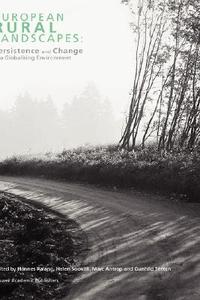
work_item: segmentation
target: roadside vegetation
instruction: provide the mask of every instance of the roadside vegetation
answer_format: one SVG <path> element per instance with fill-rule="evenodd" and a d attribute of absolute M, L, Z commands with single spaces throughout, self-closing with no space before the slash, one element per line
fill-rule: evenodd
<path fill-rule="evenodd" d="M 0 193 L 0 259 L 1 263 L 0 274 L 0 294 L 2 300 L 17 299 L 34 299 L 38 300 L 47 299 L 59 299 L 69 292 L 70 284 L 76 273 L 71 271 L 57 271 L 55 267 L 68 268 L 78 266 L 79 262 L 79 254 L 82 249 L 84 242 L 81 234 L 75 236 L 75 232 L 79 230 L 77 224 L 72 220 L 61 218 L 49 213 L 45 210 L 23 202 L 20 198 L 8 194 Z"/>
<path fill-rule="evenodd" d="M 5 160 L 0 163 L 0 175 L 32 176 L 43 177 L 51 179 L 58 179 L 70 181 L 78 181 L 122 188 L 138 188 L 142 190 L 160 191 L 169 194 L 173 193 L 181 195 L 182 198 L 186 198 L 191 201 L 199 201 L 200 189 L 199 183 L 200 181 L 200 149 L 196 148 L 194 151 L 160 152 L 157 151 L 156 145 L 150 145 L 144 149 L 137 148 L 135 151 L 128 151 L 121 149 L 117 146 L 97 147 L 82 147 L 72 150 L 66 150 L 58 154 L 54 154 L 48 153 L 42 157 L 31 157 L 27 156 L 15 157 Z"/>

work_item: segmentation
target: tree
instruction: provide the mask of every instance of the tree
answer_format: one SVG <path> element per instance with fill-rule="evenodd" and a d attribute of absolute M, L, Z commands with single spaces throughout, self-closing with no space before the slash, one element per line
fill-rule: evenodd
<path fill-rule="evenodd" d="M 139 130 L 141 131 L 141 124 L 146 123 L 143 129 L 142 147 L 145 147 L 145 143 L 152 136 L 157 142 L 159 150 L 171 151 L 175 148 L 194 148 L 199 142 L 200 131 L 199 127 L 200 121 L 200 114 L 199 110 L 200 102 L 200 58 L 199 54 L 200 34 L 200 3 L 196 0 L 163 0 L 158 2 L 143 0 L 138 1 L 137 14 L 137 25 L 134 25 L 134 32 L 137 38 L 136 45 L 136 54 L 134 83 L 126 127 L 120 141 L 121 147 L 132 150 L 136 144 Z M 130 5 L 132 1 L 122 1 Z M 132 11 L 137 9 L 131 6 Z"/>
<path fill-rule="evenodd" d="M 200 4 L 196 1 L 186 1 L 180 0 L 178 1 L 169 1 L 168 6 L 171 13 L 171 19 L 172 29 L 171 34 L 174 39 L 175 45 L 172 49 L 174 56 L 173 64 L 172 65 L 173 71 L 170 77 L 169 87 L 170 91 L 169 98 L 166 92 L 167 106 L 167 112 L 161 134 L 159 144 L 159 149 L 166 149 L 168 152 L 174 148 L 190 147 L 188 148 L 194 147 L 197 136 L 197 116 L 199 112 L 198 95 L 199 76 L 198 72 L 199 58 L 199 30 L 198 28 Z"/>
<path fill-rule="evenodd" d="M 62 116 L 63 122 L 63 133 L 65 142 L 65 146 L 69 147 L 82 145 L 85 144 L 91 144 L 112 143 L 115 139 L 115 135 L 117 136 L 116 122 L 112 111 L 112 107 L 109 101 L 103 98 L 94 84 L 90 83 L 79 96 L 74 97 L 74 98 L 70 104 L 68 103 L 65 104 Z"/>
<path fill-rule="evenodd" d="M 12 139 L 12 149 L 13 153 L 37 153 L 52 150 L 59 148 L 59 139 L 60 125 L 59 120 L 56 109 L 51 98 L 49 96 L 47 100 L 39 101 L 34 99 L 27 93 L 18 97 L 15 103 L 11 113 L 11 119 L 12 127 L 11 131 Z"/>
<path fill-rule="evenodd" d="M 138 7 L 134 9 L 137 11 L 137 23 L 132 25 L 133 31 L 136 38 L 135 65 L 134 80 L 130 105 L 125 129 L 120 142 L 121 147 L 130 150 L 134 148 L 137 142 L 138 133 L 140 129 L 143 118 L 145 116 L 146 108 L 153 98 L 157 97 L 156 104 L 153 109 L 153 118 L 155 114 L 161 98 L 160 93 L 157 92 L 157 87 L 159 83 L 161 75 L 162 75 L 164 66 L 168 58 L 168 54 L 164 42 L 167 21 L 166 16 L 166 6 L 165 2 L 161 1 L 159 3 L 147 0 L 138 1 Z M 143 138 L 143 144 L 145 140 L 151 125 L 148 122 L 146 129 L 145 135 Z M 130 3 L 130 1 L 122 1 L 126 2 Z M 131 7 L 133 12 L 134 13 L 133 7 Z M 151 115 L 151 121 L 153 119 Z"/>

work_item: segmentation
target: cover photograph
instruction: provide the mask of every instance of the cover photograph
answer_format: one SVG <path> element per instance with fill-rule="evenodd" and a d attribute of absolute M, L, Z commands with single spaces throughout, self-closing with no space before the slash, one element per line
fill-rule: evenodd
<path fill-rule="evenodd" d="M 56 0 L 28 2 L 24 0 L 0 2 L 0 78 L 1 82 L 0 105 L 0 300 L 57 300 L 200 300 L 200 295 L 200 224 L 200 41 L 200 4 L 198 0 Z"/>

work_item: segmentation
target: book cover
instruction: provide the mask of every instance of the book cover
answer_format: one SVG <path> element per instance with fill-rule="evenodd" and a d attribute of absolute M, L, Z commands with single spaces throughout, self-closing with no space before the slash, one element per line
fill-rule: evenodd
<path fill-rule="evenodd" d="M 200 89 L 199 15 L 200 4 L 193 0 L 136 0 L 79 0 L 35 1 L 31 3 L 21 0 L 14 3 L 9 0 L 0 4 L 0 76 L 1 80 L 0 111 L 0 299 L 8 299 L 124 300 L 164 300 L 199 299 L 199 183 Z"/>

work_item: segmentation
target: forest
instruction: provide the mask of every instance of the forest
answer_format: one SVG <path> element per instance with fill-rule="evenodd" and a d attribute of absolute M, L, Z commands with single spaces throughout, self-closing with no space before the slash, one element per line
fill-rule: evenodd
<path fill-rule="evenodd" d="M 5 158 L 14 155 L 31 154 L 39 155 L 46 152 L 54 152 L 76 147 L 82 145 L 89 145 L 107 144 L 117 142 L 121 126 L 121 124 L 115 117 L 110 102 L 100 94 L 95 85 L 91 83 L 78 95 L 72 99 L 67 100 L 60 112 L 58 111 L 53 100 L 50 96 L 45 99 L 36 99 L 32 97 L 27 93 L 18 96 L 10 110 L 4 111 L 0 111 L 0 133 L 2 138 L 1 143 L 0 157 Z"/>

